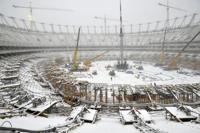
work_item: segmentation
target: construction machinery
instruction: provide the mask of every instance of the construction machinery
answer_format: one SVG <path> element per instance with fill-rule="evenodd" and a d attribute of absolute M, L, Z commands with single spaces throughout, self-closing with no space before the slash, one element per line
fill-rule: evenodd
<path fill-rule="evenodd" d="M 83 63 L 86 67 L 87 68 L 91 67 L 91 65 L 92 61 L 101 57 L 110 51 L 105 51 L 101 53 L 96 55 L 96 56 L 93 57 L 89 59 L 86 59 Z"/>
<path fill-rule="evenodd" d="M 185 46 L 184 46 L 180 52 L 178 52 L 178 54 L 174 57 L 173 58 L 169 64 L 167 69 L 172 70 L 179 68 L 177 66 L 177 62 L 181 55 L 185 50 L 193 41 L 200 33 L 200 31 L 196 34 L 195 35 Z"/>
<path fill-rule="evenodd" d="M 105 14 L 104 17 L 101 17 L 95 16 L 94 19 L 103 20 L 104 22 L 104 29 L 105 35 L 107 32 L 107 23 L 108 19 L 110 21 L 121 21 L 118 19 L 112 18 L 108 18 Z"/>
<path fill-rule="evenodd" d="M 30 28 L 32 28 L 32 23 L 31 23 L 33 20 L 33 10 L 40 10 L 55 11 L 60 11 L 69 12 L 73 12 L 73 10 L 71 9 L 67 9 L 53 8 L 38 7 L 36 7 L 32 6 L 32 1 L 31 3 L 30 1 L 29 6 L 14 5 L 12 6 L 15 8 L 28 9 L 29 10 L 29 14 L 28 19 L 30 23 Z"/>
<path fill-rule="evenodd" d="M 103 16 L 105 17 L 101 17 L 95 16 L 94 19 L 103 20 L 104 22 L 104 29 L 105 35 L 107 32 L 107 21 L 114 21 L 119 22 L 120 20 L 121 19 L 111 18 L 110 18 L 105 15 Z M 123 21 L 126 22 L 128 21 Z"/>
<path fill-rule="evenodd" d="M 163 65 L 164 63 L 165 58 L 164 49 L 166 37 L 168 26 L 169 28 L 169 9 L 174 9 L 174 10 L 186 12 L 186 10 L 182 9 L 169 5 L 169 4 L 168 0 L 167 0 L 167 4 L 159 3 L 157 4 L 160 6 L 166 7 L 167 13 L 166 21 L 165 26 L 163 39 L 162 44 L 160 58 L 160 64 L 158 65 Z"/>
<path fill-rule="evenodd" d="M 91 65 L 92 61 L 98 58 L 99 58 L 109 52 L 110 51 L 105 51 L 102 53 L 98 54 L 95 56 L 89 59 L 87 59 L 84 61 L 83 62 L 84 67 L 82 68 L 77 68 L 79 67 L 78 64 L 78 50 L 80 35 L 80 31 L 81 27 L 79 27 L 78 33 L 77 42 L 76 46 L 74 50 L 72 64 L 71 71 L 84 70 L 88 70 Z"/>
<path fill-rule="evenodd" d="M 78 47 L 79 43 L 80 33 L 81 28 L 80 26 L 78 30 L 77 43 L 75 49 L 74 47 L 73 57 L 71 70 L 73 71 L 77 71 L 78 69 Z"/>

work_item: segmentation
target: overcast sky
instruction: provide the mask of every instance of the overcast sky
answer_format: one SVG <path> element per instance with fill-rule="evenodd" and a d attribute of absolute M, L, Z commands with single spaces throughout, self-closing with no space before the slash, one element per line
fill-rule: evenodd
<path fill-rule="evenodd" d="M 94 19 L 94 15 L 95 16 L 103 17 L 105 15 L 110 18 L 119 18 L 119 0 L 32 0 L 32 6 L 39 7 L 57 8 L 68 9 L 73 9 L 75 12 L 61 12 L 53 11 L 37 10 L 33 10 L 33 20 L 41 22 L 68 25 L 103 25 L 103 21 Z M 122 0 L 123 19 L 127 21 L 125 24 L 134 24 L 152 22 L 159 20 L 164 20 L 166 17 L 166 8 L 159 6 L 158 2 L 166 3 L 166 0 Z M 13 4 L 18 5 L 25 6 L 29 6 L 29 0 L 0 0 L 0 12 L 7 16 L 12 16 L 20 18 L 28 19 L 29 10 L 25 9 L 17 9 L 12 7 Z M 170 12 L 170 19 L 178 16 L 183 16 L 187 14 L 191 14 L 195 12 L 200 14 L 200 0 L 169 0 L 170 5 L 184 9 L 188 11 L 187 13 L 185 12 L 178 11 L 171 9 Z M 120 24 L 119 22 L 107 21 L 108 25 Z"/>

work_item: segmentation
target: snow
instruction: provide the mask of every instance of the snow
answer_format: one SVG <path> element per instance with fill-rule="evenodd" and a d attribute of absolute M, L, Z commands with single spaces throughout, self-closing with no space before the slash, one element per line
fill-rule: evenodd
<path fill-rule="evenodd" d="M 126 71 L 133 71 L 133 74 L 129 74 L 125 72 L 119 71 L 115 71 L 116 75 L 112 77 L 108 74 L 111 69 L 112 71 L 112 68 L 108 70 L 105 68 L 108 64 L 109 65 L 113 66 L 117 62 L 115 61 L 97 61 L 92 63 L 92 67 L 86 72 L 74 72 L 72 76 L 77 78 L 77 80 L 86 81 L 90 82 L 91 83 L 104 83 L 110 85 L 117 84 L 140 85 L 144 85 L 153 83 L 160 84 L 179 84 L 196 83 L 200 82 L 200 76 L 198 75 L 193 74 L 193 70 L 186 70 L 190 72 L 190 74 L 181 74 L 174 70 L 175 71 L 166 71 L 159 67 L 156 67 L 150 64 L 144 63 L 142 64 L 144 69 L 145 70 L 139 70 L 133 67 L 135 65 L 132 61 L 128 61 L 132 68 L 131 68 Z M 92 75 L 92 73 L 95 69 L 97 71 L 97 75 Z"/>
<path fill-rule="evenodd" d="M 19 75 L 14 75 L 12 76 L 5 76 L 0 79 L 3 79 L 5 80 L 10 79 L 14 79 L 19 77 Z"/>
<path fill-rule="evenodd" d="M 196 76 L 192 75 L 192 71 L 189 70 L 190 74 L 185 75 L 178 73 L 175 71 L 165 71 L 160 68 L 153 66 L 149 64 L 143 64 L 144 70 L 138 70 L 132 67 L 133 74 L 128 74 L 124 72 L 116 72 L 116 76 L 112 78 L 108 75 L 109 70 L 106 70 L 105 67 L 108 64 L 113 64 L 116 62 L 110 62 L 103 61 L 99 62 L 94 62 L 90 70 L 87 72 L 76 73 L 77 79 L 80 80 L 86 80 L 92 83 L 120 84 L 140 85 L 153 83 L 154 82 L 157 84 L 174 84 L 195 83 L 200 82 L 200 76 Z M 178 133 L 176 132 L 187 133 L 189 132 L 194 133 L 199 133 L 200 129 L 200 125 L 189 122 L 179 123 L 174 121 L 166 120 L 165 117 L 165 113 L 159 114 L 161 111 L 155 112 L 154 111 L 155 115 L 151 113 L 151 115 L 145 110 L 138 109 L 139 115 L 144 121 L 148 120 L 152 120 L 155 122 L 148 124 L 157 129 L 171 133 Z M 118 133 L 139 133 L 139 130 L 132 125 L 122 125 L 120 122 L 119 117 L 113 116 L 104 116 L 102 115 L 100 120 L 93 124 L 85 123 L 81 126 L 71 131 L 73 133 L 81 133 L 85 132 L 90 133 L 103 133 L 101 132 L 109 133 L 113 132 Z M 37 130 L 43 129 L 48 127 L 52 127 L 60 125 L 66 124 L 66 116 L 53 116 L 51 115 L 47 118 L 36 116 L 38 117 L 28 115 L 26 116 L 0 119 L 0 125 L 5 121 L 9 121 L 12 123 L 13 127 L 30 129 Z M 35 97 L 40 97 L 44 96 L 47 97 L 47 102 L 37 108 L 42 111 L 50 101 L 52 105 L 55 100 L 49 101 L 53 97 L 49 97 L 52 93 L 50 89 L 49 90 L 41 87 L 40 83 L 34 80 L 33 73 L 31 72 L 31 68 L 34 63 L 37 64 L 39 60 L 32 60 L 29 63 L 25 62 L 23 67 L 20 70 L 20 78 L 22 82 L 23 88 L 30 93 L 34 94 Z M 69 116 L 73 118 L 77 116 L 84 108 L 84 106 L 80 106 L 75 108 Z M 88 109 L 89 113 L 85 112 L 83 116 L 85 120 L 86 119 L 92 119 L 96 111 Z M 184 113 L 177 109 L 168 107 L 169 110 L 179 117 L 185 117 Z M 120 112 L 128 122 L 133 119 L 133 115 L 131 115 L 129 111 Z M 98 75 L 92 75 L 92 71 L 97 70 Z M 32 106 L 27 104 L 26 102 L 23 106 L 26 105 L 29 109 Z M 1 109 L 0 112 L 2 113 L 8 110 Z M 130 62 L 133 67 L 134 63 Z M 10 126 L 5 124 L 4 126 Z M 0 75 L 2 77 L 1 72 Z"/>
<path fill-rule="evenodd" d="M 70 114 L 69 118 L 71 118 L 75 119 L 79 114 L 83 112 L 83 115 L 81 119 L 89 121 L 93 121 L 95 119 L 97 112 L 97 110 L 92 109 L 88 109 L 84 106 L 77 106 L 79 107 L 74 107 L 71 113 Z"/>
<path fill-rule="evenodd" d="M 164 110 L 163 112 L 157 111 L 159 112 L 154 112 L 154 114 L 151 114 L 153 122 L 154 123 L 148 124 L 151 126 L 156 129 L 158 129 L 165 132 L 172 133 L 199 133 L 200 129 L 200 128 L 199 124 L 197 124 L 189 122 L 184 122 L 182 123 L 174 121 L 166 120 L 165 118 L 165 114 Z"/>
<path fill-rule="evenodd" d="M 189 106 L 183 106 L 186 108 L 190 110 L 192 115 L 198 117 L 199 117 L 200 113 L 200 111 L 198 111 L 198 110 L 193 108 Z"/>
<path fill-rule="evenodd" d="M 39 84 L 41 83 L 35 80 L 33 75 L 35 74 L 32 71 L 31 73 L 32 69 L 30 68 L 39 62 L 44 60 L 42 59 L 33 59 L 35 60 L 30 60 L 30 62 L 25 62 L 24 65 L 26 67 L 22 67 L 20 70 L 20 78 L 22 85 L 26 91 L 30 92 L 28 93 L 33 93 L 33 94 L 38 96 L 40 97 L 50 95 L 52 92 L 52 90 L 44 88 Z"/>
<path fill-rule="evenodd" d="M 43 117 L 25 116 L 21 116 L 23 117 L 14 117 L 10 118 L 0 119 L 0 125 L 5 121 L 10 121 L 12 125 L 12 127 L 21 128 L 23 128 L 33 130 L 40 130 L 45 129 L 49 127 L 54 127 L 60 125 L 62 125 L 66 123 L 66 117 L 64 116 L 51 116 L 47 118 Z M 5 126 L 11 126 L 6 124 L 3 126 L 7 127 Z"/>
<path fill-rule="evenodd" d="M 180 110 L 176 107 L 165 107 L 166 109 L 167 110 L 172 114 L 178 118 L 180 119 L 183 118 L 194 118 L 194 116 L 188 115 L 186 115 L 186 113 Z"/>
<path fill-rule="evenodd" d="M 133 125 L 122 125 L 119 120 L 118 118 L 103 116 L 102 115 L 101 120 L 98 121 L 94 124 L 85 123 L 81 126 L 69 132 L 72 133 L 140 133 L 139 130 L 135 129 Z"/>
<path fill-rule="evenodd" d="M 145 110 L 143 109 L 139 109 L 138 112 L 136 111 L 137 114 L 143 121 L 147 122 L 152 121 L 151 115 Z"/>
<path fill-rule="evenodd" d="M 87 110 L 84 114 L 82 118 L 84 120 L 90 121 L 93 122 L 97 114 L 97 110 L 91 109 L 87 109 Z"/>
<path fill-rule="evenodd" d="M 0 89 L 14 87 L 12 88 L 20 86 L 20 83 L 18 81 L 17 83 L 11 84 L 0 86 Z"/>
<path fill-rule="evenodd" d="M 79 107 L 74 107 L 72 111 L 73 112 L 71 112 L 69 117 L 74 119 L 75 118 L 83 111 L 84 107 L 85 106 L 77 106 Z"/>
<path fill-rule="evenodd" d="M 134 120 L 134 115 L 132 114 L 132 110 L 120 110 L 122 111 L 118 111 L 120 112 L 120 116 L 122 116 L 122 120 L 123 118 L 125 122 L 133 122 Z"/>
<path fill-rule="evenodd" d="M 4 108 L 0 108 L 0 114 L 3 114 L 11 111 L 11 109 L 6 108 L 8 109 Z"/>
<path fill-rule="evenodd" d="M 54 102 L 50 101 L 47 101 L 37 107 L 36 108 L 32 107 L 32 104 L 29 104 L 25 107 L 28 108 L 30 110 L 34 111 L 43 112 L 44 111 L 53 105 L 59 102 L 60 101 L 52 101 Z"/>

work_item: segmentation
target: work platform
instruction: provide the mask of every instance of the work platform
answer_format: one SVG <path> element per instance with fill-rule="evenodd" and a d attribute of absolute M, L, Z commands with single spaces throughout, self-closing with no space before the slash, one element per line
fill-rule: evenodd
<path fill-rule="evenodd" d="M 132 124 L 132 123 L 137 121 L 137 117 L 136 116 L 133 112 L 133 110 L 120 110 L 119 112 L 120 116 L 120 120 L 122 123 L 123 124 Z"/>
<path fill-rule="evenodd" d="M 141 120 L 146 123 L 151 123 L 152 121 L 152 119 L 150 115 L 146 110 L 142 109 L 138 109 L 138 110 L 134 108 L 131 109 L 124 110 L 120 110 L 119 112 L 120 116 L 120 121 L 124 124 L 131 124 L 135 122 L 138 122 L 138 120 Z"/>
<path fill-rule="evenodd" d="M 180 122 L 184 121 L 188 121 L 195 120 L 198 118 L 196 116 L 192 115 L 190 111 L 188 110 L 186 110 L 181 107 L 165 107 L 166 113 L 166 119 L 168 119 L 168 113 L 170 117 L 170 119 L 174 119 Z"/>
<path fill-rule="evenodd" d="M 138 110 L 134 108 L 133 109 L 135 114 L 136 114 L 138 118 L 147 123 L 151 123 L 152 121 L 151 115 L 144 109 L 138 109 Z"/>
<path fill-rule="evenodd" d="M 85 122 L 93 123 L 95 122 L 97 117 L 97 113 L 98 111 L 93 109 L 89 109 L 85 106 L 77 106 L 79 107 L 75 107 L 71 113 L 68 119 L 68 120 L 73 121 L 77 120 L 78 119 L 79 119 Z"/>

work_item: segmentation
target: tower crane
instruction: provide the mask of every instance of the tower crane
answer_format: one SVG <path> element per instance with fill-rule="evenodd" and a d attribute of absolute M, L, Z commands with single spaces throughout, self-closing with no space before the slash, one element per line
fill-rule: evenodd
<path fill-rule="evenodd" d="M 162 43 L 161 51 L 160 58 L 160 65 L 163 65 L 164 63 L 165 58 L 164 49 L 165 41 L 166 39 L 167 29 L 169 25 L 169 9 L 173 9 L 178 11 L 187 12 L 186 10 L 179 8 L 169 5 L 169 4 L 168 0 L 167 0 L 167 4 L 159 3 L 158 4 L 159 6 L 166 7 L 166 10 L 167 14 L 165 27 L 163 40 Z"/>
<path fill-rule="evenodd" d="M 29 6 L 14 5 L 12 6 L 15 8 L 28 9 L 29 10 L 29 14 L 28 18 L 29 22 L 33 21 L 33 10 L 41 10 L 56 11 L 62 11 L 67 12 L 71 12 L 75 11 L 71 9 L 66 9 L 54 8 L 50 8 L 40 7 L 36 7 L 32 6 L 32 1 L 31 3 L 30 1 Z M 30 22 L 30 26 L 31 28 L 31 24 Z"/>
<path fill-rule="evenodd" d="M 94 19 L 103 20 L 104 22 L 104 26 L 105 34 L 107 33 L 107 29 L 106 26 L 107 28 L 107 23 L 108 19 L 110 21 L 118 21 L 119 23 L 120 19 L 110 18 L 108 18 L 105 14 L 104 17 L 101 17 L 95 16 Z"/>

